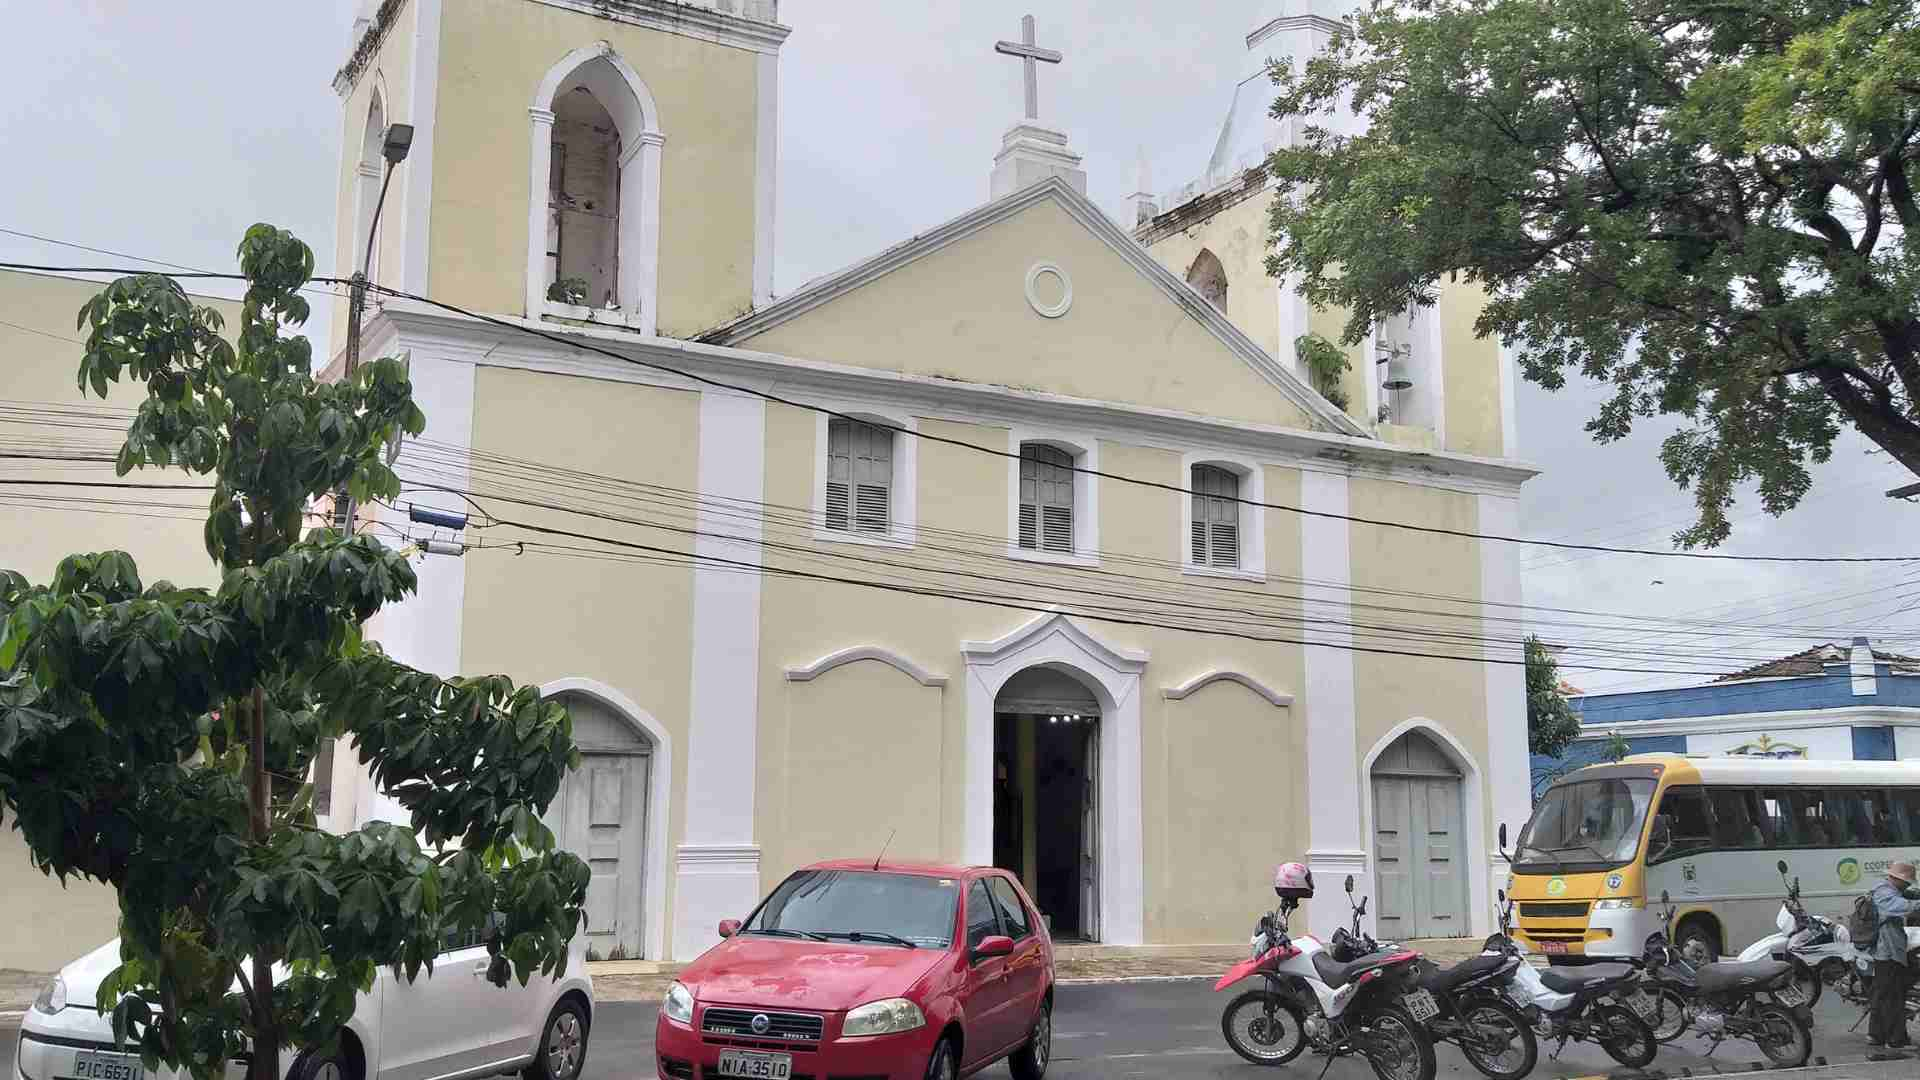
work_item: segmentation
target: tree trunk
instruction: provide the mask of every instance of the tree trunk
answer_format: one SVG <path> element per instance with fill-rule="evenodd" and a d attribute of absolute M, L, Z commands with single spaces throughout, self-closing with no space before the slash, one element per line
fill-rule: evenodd
<path fill-rule="evenodd" d="M 256 946 L 251 961 L 251 1009 L 253 1017 L 252 1057 L 249 1069 L 249 1080 L 280 1080 L 280 1039 L 272 1006 L 273 992 L 273 951 Z M 249 811 L 251 837 L 256 844 L 265 844 L 269 838 L 271 781 L 266 762 L 266 720 L 263 688 L 256 686 L 252 693 L 252 708 L 248 711 L 250 724 L 248 762 L 250 786 Z"/>

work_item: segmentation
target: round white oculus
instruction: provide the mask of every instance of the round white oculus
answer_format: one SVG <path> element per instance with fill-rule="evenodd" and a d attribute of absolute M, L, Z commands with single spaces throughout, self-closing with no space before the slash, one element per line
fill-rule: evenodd
<path fill-rule="evenodd" d="M 1026 274 L 1025 295 L 1030 305 L 1036 313 L 1046 318 L 1059 318 L 1068 312 L 1073 302 L 1073 289 L 1071 281 L 1066 272 L 1056 264 L 1049 262 L 1034 263 Z"/>

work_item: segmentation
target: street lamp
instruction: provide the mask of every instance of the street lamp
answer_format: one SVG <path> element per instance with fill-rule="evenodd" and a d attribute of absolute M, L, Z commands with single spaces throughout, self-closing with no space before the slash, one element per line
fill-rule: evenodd
<path fill-rule="evenodd" d="M 357 370 L 359 362 L 361 327 L 375 237 L 394 167 L 406 159 L 414 137 L 414 128 L 411 124 L 396 123 L 389 126 L 383 139 L 382 156 L 387 163 L 369 227 L 362 267 L 351 278 L 347 350 L 344 378 L 350 381 Z M 353 498 L 344 486 L 336 495 L 339 527 L 344 534 L 352 531 L 355 509 Z"/>

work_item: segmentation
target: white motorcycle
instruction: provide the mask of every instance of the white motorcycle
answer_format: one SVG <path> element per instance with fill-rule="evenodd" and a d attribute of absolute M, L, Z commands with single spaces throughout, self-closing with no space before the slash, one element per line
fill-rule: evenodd
<path fill-rule="evenodd" d="M 1633 1069 L 1645 1068 L 1659 1050 L 1649 1018 L 1659 1016 L 1659 1001 L 1642 987 L 1640 972 L 1626 964 L 1597 964 L 1581 967 L 1556 967 L 1542 971 L 1527 963 L 1519 964 L 1502 990 L 1541 1040 L 1559 1040 L 1552 1056 L 1556 1058 L 1570 1039 L 1598 1043 L 1612 1058 Z M 1501 930 L 1487 938 L 1484 954 L 1519 957 L 1526 951 L 1510 935 L 1512 902 L 1501 889 L 1498 908 Z"/>
<path fill-rule="evenodd" d="M 1801 900 L 1799 878 L 1788 879 L 1788 864 L 1782 859 L 1775 864 L 1786 887 L 1786 896 L 1776 920 L 1778 931 L 1755 942 L 1740 953 L 1737 960 L 1744 962 L 1772 959 L 1793 963 L 1795 984 L 1808 1008 L 1818 1001 L 1824 986 L 1838 986 L 1847 978 L 1855 953 L 1847 928 L 1837 921 L 1808 913 Z"/>

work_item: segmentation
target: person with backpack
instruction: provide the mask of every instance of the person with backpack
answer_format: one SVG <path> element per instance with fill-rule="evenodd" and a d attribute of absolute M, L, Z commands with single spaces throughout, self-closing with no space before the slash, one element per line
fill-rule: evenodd
<path fill-rule="evenodd" d="M 1898 861 L 1888 867 L 1885 880 L 1877 884 L 1864 900 L 1871 900 L 1875 922 L 1871 937 L 1854 936 L 1855 947 L 1870 948 L 1873 965 L 1871 1015 L 1868 1038 L 1869 1045 L 1906 1049 L 1912 1044 L 1905 1026 L 1904 998 L 1907 985 L 1914 973 L 1908 970 L 1907 941 L 1904 926 L 1905 917 L 1920 910 L 1920 899 L 1909 898 L 1908 892 L 1916 883 L 1916 869 L 1913 863 Z"/>

